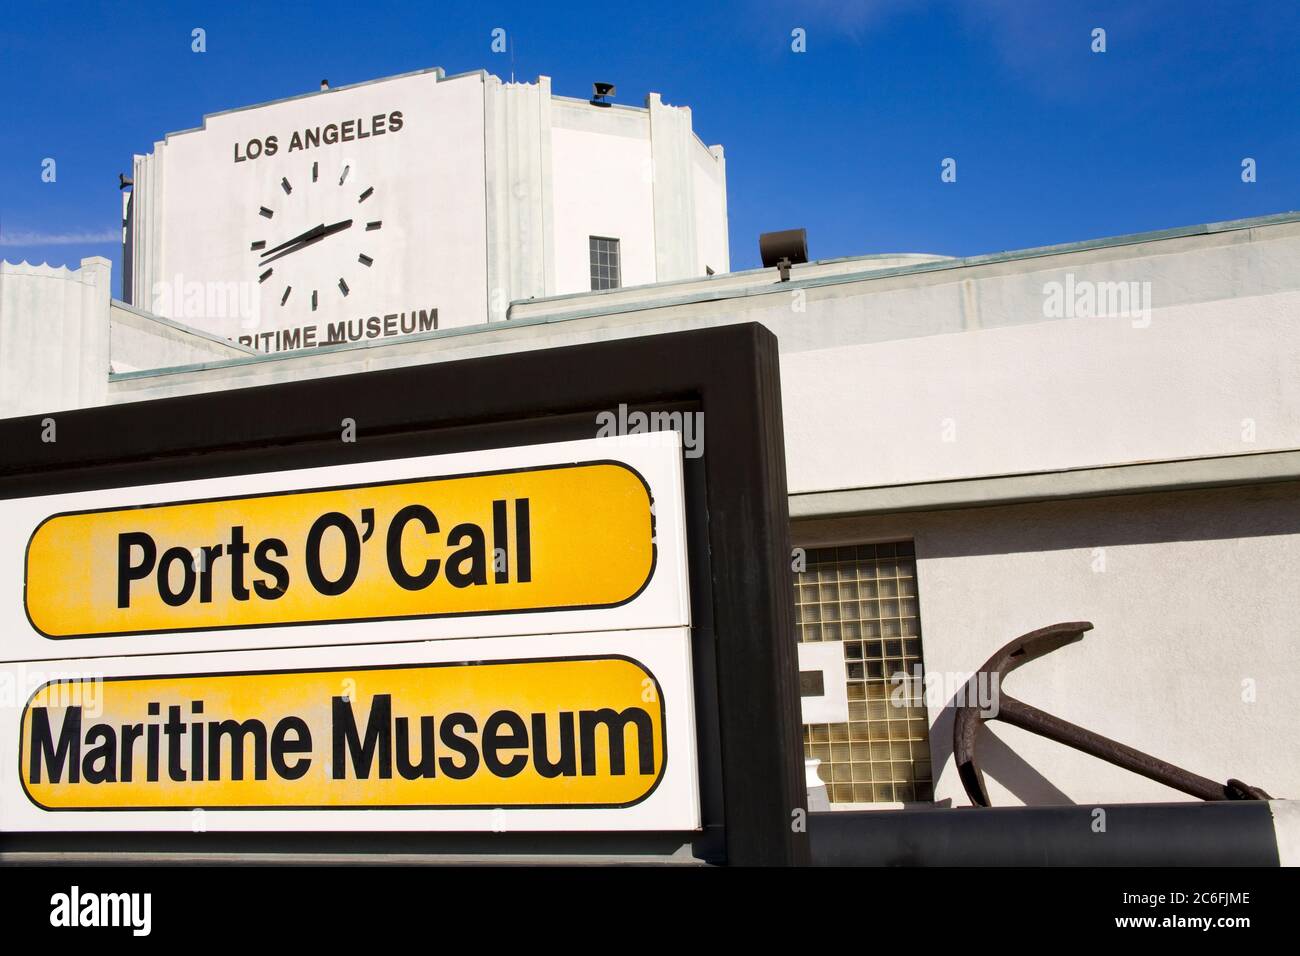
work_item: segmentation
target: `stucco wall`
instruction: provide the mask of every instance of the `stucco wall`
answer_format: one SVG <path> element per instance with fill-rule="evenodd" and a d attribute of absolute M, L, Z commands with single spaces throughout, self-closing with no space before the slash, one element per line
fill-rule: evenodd
<path fill-rule="evenodd" d="M 0 262 L 0 416 L 13 417 L 104 404 L 108 388 L 111 263 L 106 259 L 95 257 L 82 260 L 80 269 Z"/>
<path fill-rule="evenodd" d="M 1005 691 L 1016 698 L 1211 779 L 1240 778 L 1278 797 L 1300 798 L 1300 745 L 1296 740 L 1300 687 L 1295 625 L 1300 613 L 1300 482 L 1273 485 L 795 523 L 793 538 L 800 546 L 915 539 L 923 660 L 928 674 L 954 687 L 1014 636 L 1052 623 L 1087 620 L 1096 626 L 1081 642 L 1026 665 L 1006 680 Z M 1189 800 L 1184 794 L 1000 722 L 984 734 L 979 750 L 993 805 Z M 936 800 L 969 805 L 952 763 L 952 707 L 929 707 Z"/>
<path fill-rule="evenodd" d="M 233 342 L 208 335 L 136 309 L 114 300 L 109 309 L 111 369 L 120 372 L 206 362 L 245 356 L 253 353 L 251 349 Z"/>
<path fill-rule="evenodd" d="M 696 269 L 698 274 L 704 274 L 707 268 L 719 276 L 730 271 L 730 265 L 725 164 L 723 146 L 712 146 L 706 150 L 698 148 L 694 151 L 692 170 L 696 227 Z"/>
<path fill-rule="evenodd" d="M 503 82 L 491 75 L 484 77 L 484 137 L 488 304 L 488 321 L 504 321 L 511 297 L 543 296 L 555 292 L 555 267 L 551 236 L 553 210 L 550 149 L 552 100 L 549 77 L 539 77 L 537 84 Z"/>
<path fill-rule="evenodd" d="M 589 236 L 619 238 L 623 285 L 634 285 L 655 282 L 655 241 L 653 193 L 651 179 L 649 124 L 642 114 L 634 114 L 641 135 L 635 136 L 557 127 L 552 130 L 554 191 L 556 286 L 557 294 L 590 291 Z"/>
<path fill-rule="evenodd" d="M 1300 234 L 1300 221 L 1002 258 L 903 263 L 867 259 L 861 275 L 844 274 L 851 262 L 797 268 L 791 283 L 776 283 L 775 270 L 634 290 L 516 304 L 517 319 L 478 331 L 368 348 L 306 354 L 193 372 L 113 380 L 110 400 L 123 401 L 500 353 L 749 321 L 766 324 L 780 338 L 789 489 L 797 493 L 1300 447 Z M 1151 311 L 1147 317 L 1068 318 L 1045 315 L 1043 286 L 1069 276 L 1085 282 L 1148 282 Z"/>
<path fill-rule="evenodd" d="M 1155 309 L 1149 327 L 1137 328 L 1126 318 L 1079 318 L 790 353 L 782 358 L 789 481 L 791 493 L 1189 457 L 1236 454 L 1300 446 L 1300 292 L 1291 291 Z"/>
<path fill-rule="evenodd" d="M 694 133 L 690 108 L 665 105 L 657 93 L 647 96 L 647 108 L 597 107 L 582 101 L 555 97 L 551 104 L 551 167 L 554 185 L 554 255 L 556 266 L 555 295 L 591 292 L 586 240 L 593 235 L 620 239 L 623 287 L 705 276 L 706 264 L 719 274 L 728 268 L 725 168 L 721 147 L 707 148 Z"/>

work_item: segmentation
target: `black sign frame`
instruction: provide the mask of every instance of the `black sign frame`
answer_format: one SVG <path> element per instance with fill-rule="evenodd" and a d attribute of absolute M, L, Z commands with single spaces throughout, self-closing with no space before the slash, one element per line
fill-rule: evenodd
<path fill-rule="evenodd" d="M 704 425 L 702 457 L 684 459 L 703 831 L 696 833 L 232 833 L 0 833 L 0 855 L 125 860 L 268 858 L 309 862 L 327 852 L 367 861 L 472 858 L 562 861 L 593 857 L 649 861 L 671 857 L 687 844 L 695 861 L 753 865 L 808 863 L 807 815 L 790 574 L 790 543 L 778 351 L 775 336 L 759 324 L 749 323 L 445 362 L 0 420 L 0 499 L 594 437 L 596 414 L 620 410 L 701 412 Z M 355 422 L 356 441 L 340 440 L 345 418 Z M 42 439 L 52 418 L 57 441 Z"/>

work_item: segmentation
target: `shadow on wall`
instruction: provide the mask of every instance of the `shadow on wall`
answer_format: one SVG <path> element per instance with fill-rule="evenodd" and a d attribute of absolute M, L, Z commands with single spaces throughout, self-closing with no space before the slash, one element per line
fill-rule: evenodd
<path fill-rule="evenodd" d="M 809 518 L 793 522 L 793 537 L 804 547 L 876 541 L 916 540 L 919 558 L 926 560 L 1130 545 L 1225 540 L 1300 534 L 1300 481 L 1280 481 L 1263 484 L 1117 495 L 930 511 L 914 511 L 855 517 Z"/>
<path fill-rule="evenodd" d="M 1279 482 L 1270 484 L 1092 498 L 927 513 L 922 524 L 931 525 L 934 518 L 941 518 L 943 534 L 927 535 L 924 550 L 918 545 L 918 555 L 928 559 L 1133 545 L 1203 541 L 1300 534 L 1300 482 Z M 999 534 L 991 538 L 988 533 L 989 523 L 998 524 Z M 922 538 L 921 528 L 907 535 Z M 1190 521 L 1189 506 L 1195 506 Z"/>
<path fill-rule="evenodd" d="M 1000 784 L 1026 806 L 1075 805 L 1075 801 L 1021 757 L 988 726 L 984 725 L 979 728 L 978 763 L 986 777 Z M 956 714 L 956 696 L 954 695 L 938 715 L 931 729 L 932 739 L 942 740 L 950 761 L 951 745 Z M 963 796 L 958 802 L 958 806 L 968 806 L 971 802 Z"/>
<path fill-rule="evenodd" d="M 1060 621 L 1090 620 L 1098 630 L 1080 646 L 1015 674 L 1007 692 L 1061 718 L 1218 781 L 1236 777 L 1283 797 L 1299 791 L 1293 716 L 1300 696 L 1300 668 L 1294 653 L 1295 620 L 1300 619 L 1300 481 L 1267 484 L 797 522 L 791 536 L 802 546 L 913 539 L 915 543 L 923 655 L 927 678 L 937 680 L 944 706 L 929 700 L 930 738 L 937 796 L 968 806 L 951 761 L 956 687 L 1001 646 L 1019 634 Z M 1125 770 L 1015 728 L 980 729 L 980 763 L 990 781 L 995 806 L 1016 800 L 1035 805 L 1188 799 Z"/>

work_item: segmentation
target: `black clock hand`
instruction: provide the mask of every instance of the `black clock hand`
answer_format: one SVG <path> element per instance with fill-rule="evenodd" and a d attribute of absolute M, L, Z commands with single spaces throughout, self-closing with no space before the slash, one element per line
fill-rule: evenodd
<path fill-rule="evenodd" d="M 284 242 L 279 245 L 261 253 L 261 257 L 264 258 L 292 246 L 309 239 L 314 236 L 322 232 L 327 227 L 322 223 Z"/>
<path fill-rule="evenodd" d="M 352 219 L 338 222 L 325 227 L 319 238 L 323 238 L 349 228 L 353 223 Z"/>
<path fill-rule="evenodd" d="M 260 264 L 264 265 L 348 228 L 352 225 L 353 220 L 349 219 L 332 224 L 328 226 L 321 224 L 263 253 Z"/>

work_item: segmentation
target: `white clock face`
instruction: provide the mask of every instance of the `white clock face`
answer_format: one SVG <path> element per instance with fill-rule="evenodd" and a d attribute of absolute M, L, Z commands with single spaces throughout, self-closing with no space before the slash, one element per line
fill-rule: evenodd
<path fill-rule="evenodd" d="M 489 314 L 489 246 L 496 241 L 499 206 L 490 207 L 484 134 L 484 86 L 479 75 L 448 81 L 433 71 L 209 116 L 203 126 L 170 136 L 142 169 L 137 228 L 139 291 L 159 314 L 266 353 L 381 340 L 483 322 Z"/>
<path fill-rule="evenodd" d="M 348 298 L 372 288 L 378 234 L 384 225 L 374 185 L 359 181 L 351 164 L 345 162 L 333 170 L 324 162 L 313 161 L 285 171 L 276 194 L 255 211 L 258 221 L 257 235 L 265 236 L 252 242 L 250 248 L 261 293 L 262 315 L 310 322 L 321 310 L 336 314 L 347 309 Z"/>

